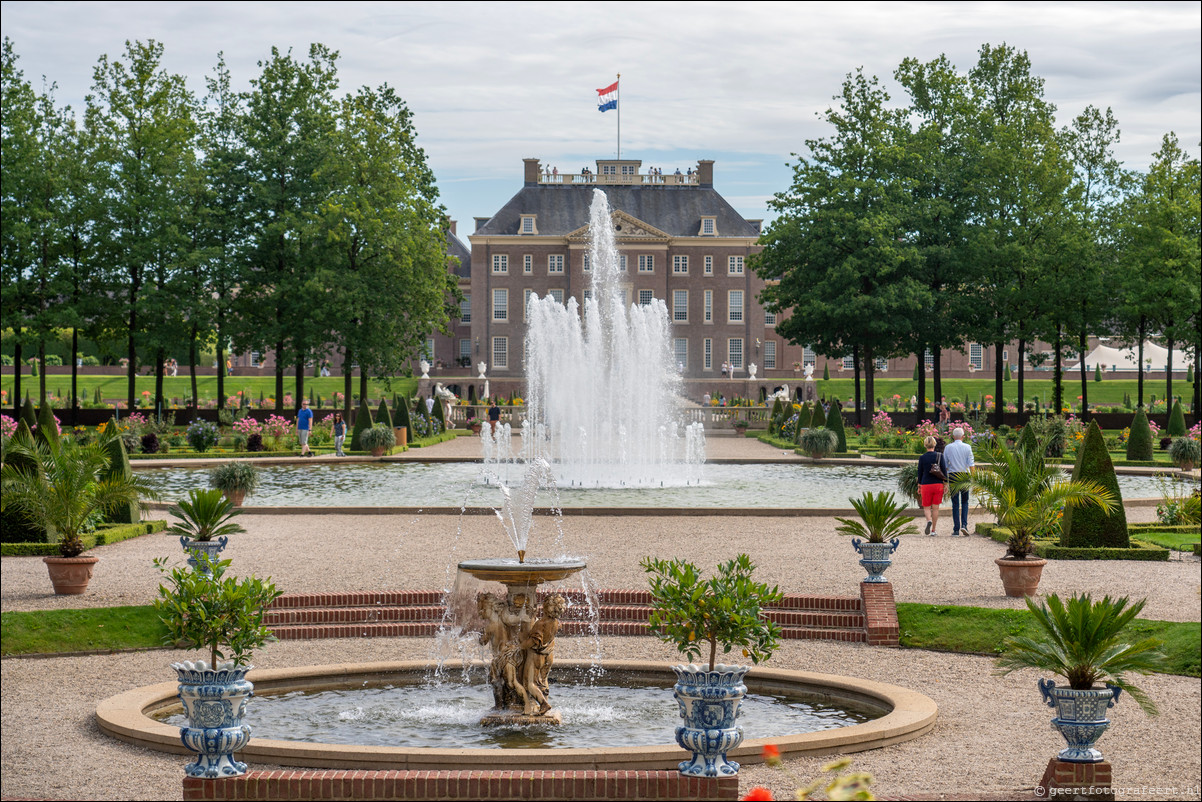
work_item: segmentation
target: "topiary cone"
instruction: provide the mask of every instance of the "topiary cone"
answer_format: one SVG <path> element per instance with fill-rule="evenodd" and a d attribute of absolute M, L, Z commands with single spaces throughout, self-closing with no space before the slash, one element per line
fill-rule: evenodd
<path fill-rule="evenodd" d="M 390 429 L 394 428 L 393 420 L 388 406 L 383 398 L 382 398 L 378 407 L 375 419 L 376 423 L 384 423 Z"/>
<path fill-rule="evenodd" d="M 118 436 L 111 439 L 108 443 L 107 448 L 109 456 L 109 466 L 102 477 L 106 479 L 119 475 L 129 475 L 131 467 L 122 439 Z M 105 520 L 112 523 L 138 523 L 141 519 L 141 511 L 137 503 L 131 502 L 108 511 Z"/>
<path fill-rule="evenodd" d="M 832 404 L 825 421 L 826 428 L 835 433 L 838 439 L 838 443 L 836 449 L 836 453 L 843 453 L 847 452 L 847 443 L 845 430 L 842 419 L 841 409 L 837 401 L 831 403 Z"/>
<path fill-rule="evenodd" d="M 410 444 L 413 440 L 413 435 L 411 421 L 407 404 L 403 402 L 399 402 L 394 407 L 396 415 L 394 422 L 394 428 L 404 428 L 406 431 L 406 442 Z"/>
<path fill-rule="evenodd" d="M 1126 456 L 1127 460 L 1151 461 L 1154 457 L 1153 445 L 1151 431 L 1145 411 L 1141 406 L 1136 413 L 1130 428 L 1130 435 L 1127 443 Z"/>
<path fill-rule="evenodd" d="M 1183 410 L 1180 401 L 1176 400 L 1173 404 L 1167 427 L 1167 435 L 1171 437 L 1181 437 L 1186 436 L 1187 432 Z"/>
<path fill-rule="evenodd" d="M 821 403 L 815 403 L 812 417 L 808 428 L 813 429 L 826 427 L 826 413 L 823 409 Z"/>
<path fill-rule="evenodd" d="M 48 403 L 42 405 L 39 410 L 37 418 L 38 426 L 35 434 L 39 438 L 48 443 L 57 442 L 59 439 L 58 427 L 53 416 L 53 412 Z"/>
<path fill-rule="evenodd" d="M 444 404 L 438 398 L 434 398 L 433 416 L 439 423 L 440 431 L 446 431 L 447 427 L 446 422 Z"/>
<path fill-rule="evenodd" d="M 29 519 L 23 511 L 15 509 L 7 509 L 0 517 L 0 542 L 44 543 L 48 542 L 47 531 Z M 32 459 L 9 452 L 5 454 L 4 463 L 19 471 L 37 471 L 37 465 Z M 29 444 L 34 442 L 34 436 L 30 428 L 22 417 L 11 440 L 22 443 Z"/>
<path fill-rule="evenodd" d="M 1093 481 L 1108 489 L 1114 496 L 1118 504 L 1118 509 L 1109 514 L 1097 507 L 1066 507 L 1062 520 L 1061 546 L 1070 547 L 1099 547 L 1130 548 L 1130 543 L 1125 512 L 1122 506 L 1122 498 L 1112 461 L 1106 448 L 1105 439 L 1096 421 L 1091 421 L 1080 446 L 1072 475 L 1074 481 Z"/>
<path fill-rule="evenodd" d="M 20 412 L 20 420 L 26 424 L 31 434 L 36 428 L 38 424 L 37 413 L 31 400 L 27 394 Z"/>
<path fill-rule="evenodd" d="M 365 397 L 360 400 L 360 404 L 359 408 L 352 431 L 351 445 L 350 446 L 351 450 L 360 451 L 364 450 L 360 441 L 360 437 L 363 431 L 371 427 L 373 423 L 370 408 Z"/>

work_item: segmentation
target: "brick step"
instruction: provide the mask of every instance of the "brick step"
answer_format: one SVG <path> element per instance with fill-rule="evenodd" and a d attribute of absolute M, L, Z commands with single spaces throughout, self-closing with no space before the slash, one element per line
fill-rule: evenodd
<path fill-rule="evenodd" d="M 327 607 L 386 606 L 442 605 L 443 595 L 440 591 L 418 590 L 402 590 L 400 591 L 377 591 L 310 593 L 291 593 L 283 594 L 270 605 L 270 609 Z"/>
<path fill-rule="evenodd" d="M 356 624 L 302 624 L 280 625 L 270 627 L 279 640 L 382 637 L 427 637 L 436 634 L 441 626 L 440 622 L 427 621 L 423 622 L 368 622 Z M 809 627 L 782 627 L 782 639 L 815 639 L 848 642 L 865 642 L 867 638 L 864 629 Z M 649 625 L 644 622 L 603 621 L 596 626 L 599 634 L 605 636 L 645 636 L 651 634 Z M 559 632 L 565 637 L 591 634 L 593 628 L 586 621 L 564 621 Z"/>
<path fill-rule="evenodd" d="M 864 628 L 865 618 L 862 612 L 845 612 L 783 609 L 775 607 L 766 610 L 767 618 L 783 627 L 856 628 Z M 631 605 L 601 605 L 599 618 L 603 621 L 648 621 L 652 611 L 651 606 Z"/>
<path fill-rule="evenodd" d="M 265 623 L 269 626 L 315 624 L 344 624 L 441 621 L 446 610 L 442 605 L 388 606 L 372 605 L 353 607 L 322 607 L 288 608 L 277 610 L 269 610 L 265 618 Z"/>

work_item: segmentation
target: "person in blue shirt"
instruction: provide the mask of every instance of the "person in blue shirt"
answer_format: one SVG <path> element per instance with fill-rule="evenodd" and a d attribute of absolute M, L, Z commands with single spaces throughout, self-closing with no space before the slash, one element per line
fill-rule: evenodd
<path fill-rule="evenodd" d="M 958 480 L 965 477 L 973 469 L 975 462 L 971 446 L 963 441 L 965 431 L 960 426 L 952 430 L 953 442 L 944 449 L 944 459 L 947 466 L 949 484 L 954 487 Z M 951 498 L 953 525 L 953 535 L 968 536 L 967 515 L 969 500 L 969 492 L 966 488 L 959 491 L 952 491 Z"/>
<path fill-rule="evenodd" d="M 301 408 L 298 412 L 296 421 L 298 441 L 301 446 L 303 457 L 309 457 L 314 456 L 309 449 L 308 442 L 310 432 L 312 427 L 313 413 L 309 408 L 309 402 L 303 399 Z"/>

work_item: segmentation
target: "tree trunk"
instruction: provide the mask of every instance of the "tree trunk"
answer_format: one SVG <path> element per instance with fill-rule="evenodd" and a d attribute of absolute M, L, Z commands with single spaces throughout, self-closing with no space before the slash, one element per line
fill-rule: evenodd
<path fill-rule="evenodd" d="M 352 376 L 353 372 L 351 355 L 351 350 L 347 347 L 344 351 L 344 387 L 343 418 L 349 425 L 352 403 L 351 403 L 353 384 Z"/>
<path fill-rule="evenodd" d="M 1170 337 L 1167 341 L 1166 384 L 1166 411 L 1171 414 L 1173 402 L 1173 393 L 1172 360 L 1174 344 L 1174 340 Z"/>
<path fill-rule="evenodd" d="M 1019 421 L 1022 421 L 1021 414 L 1025 409 L 1024 381 L 1025 377 L 1025 359 L 1026 343 L 1024 339 L 1020 338 L 1018 342 L 1017 401 L 1017 408 L 1020 415 Z"/>
<path fill-rule="evenodd" d="M 132 412 L 136 406 L 136 386 L 137 358 L 136 345 L 137 317 L 136 301 L 137 297 L 137 285 L 133 282 L 130 289 L 129 300 L 130 308 L 128 320 L 129 329 L 127 347 L 127 411 Z"/>
<path fill-rule="evenodd" d="M 860 378 L 860 361 L 858 355 L 858 346 L 853 346 L 854 378 L 854 395 L 855 415 L 856 425 L 862 425 L 862 418 L 861 414 L 862 400 Z"/>
<path fill-rule="evenodd" d="M 1054 353 L 1053 390 L 1054 408 L 1056 416 L 1062 414 L 1063 406 L 1062 357 L 1062 325 L 1057 321 L 1054 338 Z"/>
<path fill-rule="evenodd" d="M 995 345 L 995 370 L 994 427 L 1003 425 L 1004 405 L 1004 377 L 1003 373 L 1004 367 L 1001 357 L 1004 343 L 998 341 Z"/>
<path fill-rule="evenodd" d="M 1137 348 L 1137 361 L 1138 393 L 1137 408 L 1143 408 L 1144 388 L 1144 377 L 1143 362 L 1145 329 L 1145 320 L 1141 318 L 1137 331 L 1139 338 L 1139 342 Z"/>
<path fill-rule="evenodd" d="M 360 396 L 361 402 L 367 399 L 368 387 L 368 376 L 364 366 L 361 366 L 359 379 L 360 389 Z"/>
<path fill-rule="evenodd" d="M 1194 370 L 1193 393 L 1192 412 L 1197 418 L 1202 410 L 1202 348 L 1195 344 L 1194 353 L 1195 363 Z"/>
<path fill-rule="evenodd" d="M 941 348 L 937 346 L 933 348 L 933 401 L 938 406 L 942 400 L 941 375 Z"/>
<path fill-rule="evenodd" d="M 189 345 L 190 381 L 191 403 L 188 405 L 194 408 L 198 408 L 198 389 L 197 366 L 198 352 L 197 343 L 198 333 L 197 326 L 193 324 Z"/>
<path fill-rule="evenodd" d="M 865 347 L 864 362 L 866 399 L 870 404 L 870 414 L 875 414 L 875 384 L 874 380 L 875 368 L 873 355 L 873 351 L 871 347 Z M 857 402 L 857 425 L 860 421 L 860 404 Z"/>
<path fill-rule="evenodd" d="M 78 329 L 73 327 L 72 332 L 71 367 L 71 403 L 70 422 L 73 427 L 77 425 L 78 421 L 77 411 L 79 407 L 77 387 L 78 381 Z"/>
<path fill-rule="evenodd" d="M 284 343 L 278 340 L 275 349 L 275 411 L 277 414 L 282 413 L 283 409 L 284 381 L 284 365 L 283 361 L 284 349 Z"/>
<path fill-rule="evenodd" d="M 14 344 L 14 394 L 12 399 L 14 411 L 14 419 L 19 418 L 20 411 L 22 403 L 21 387 L 22 383 L 23 351 L 20 339 L 23 332 L 21 326 L 15 329 L 16 337 Z"/>
<path fill-rule="evenodd" d="M 38 355 L 39 371 L 39 388 L 40 396 L 39 405 L 44 406 L 47 402 L 46 376 L 45 343 L 44 339 L 39 341 Z"/>
<path fill-rule="evenodd" d="M 155 384 L 154 395 L 152 399 L 156 420 L 161 420 L 163 406 L 165 367 L 165 352 L 163 348 L 158 348 L 155 353 Z"/>
<path fill-rule="evenodd" d="M 1083 327 L 1079 333 L 1080 367 L 1081 397 L 1081 418 L 1083 422 L 1088 423 L 1090 419 L 1088 403 L 1088 372 L 1085 358 L 1087 351 L 1087 332 Z"/>
<path fill-rule="evenodd" d="M 917 355 L 918 377 L 917 392 L 916 396 L 917 402 L 916 412 L 917 418 L 915 419 L 919 422 L 926 413 L 925 396 L 926 389 L 925 366 L 925 348 L 920 348 Z"/>
<path fill-rule="evenodd" d="M 294 406 L 296 411 L 300 410 L 304 394 L 305 368 L 305 360 L 303 351 L 298 351 L 296 366 L 296 393 L 294 401 Z"/>
<path fill-rule="evenodd" d="M 216 355 L 217 371 L 216 392 L 218 409 L 225 408 L 225 396 L 226 358 L 224 344 L 224 311 L 218 311 Z"/>

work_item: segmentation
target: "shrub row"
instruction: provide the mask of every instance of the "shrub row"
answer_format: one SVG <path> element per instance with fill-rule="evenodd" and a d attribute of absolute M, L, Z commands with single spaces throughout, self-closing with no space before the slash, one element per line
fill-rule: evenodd
<path fill-rule="evenodd" d="M 1169 560 L 1169 550 L 1159 546 L 1131 539 L 1131 548 L 1091 547 L 1063 547 L 1054 542 L 1035 542 L 1035 555 L 1047 559 L 1080 560 L 1118 560 L 1165 561 Z"/>
<path fill-rule="evenodd" d="M 132 538 L 165 530 L 167 525 L 166 520 L 155 520 L 132 524 L 121 524 L 99 527 L 94 533 L 83 535 L 82 539 L 86 548 L 115 543 Z M 0 548 L 0 556 L 59 556 L 58 544 L 44 543 L 1 543 Z"/>
<path fill-rule="evenodd" d="M 1196 524 L 1184 524 L 1172 525 L 1153 522 L 1145 522 L 1141 523 L 1128 523 L 1128 530 L 1134 534 L 1138 531 L 1145 532 L 1150 531 L 1170 533 L 1173 532 L 1188 533 L 1192 532 L 1202 534 L 1202 525 Z"/>

